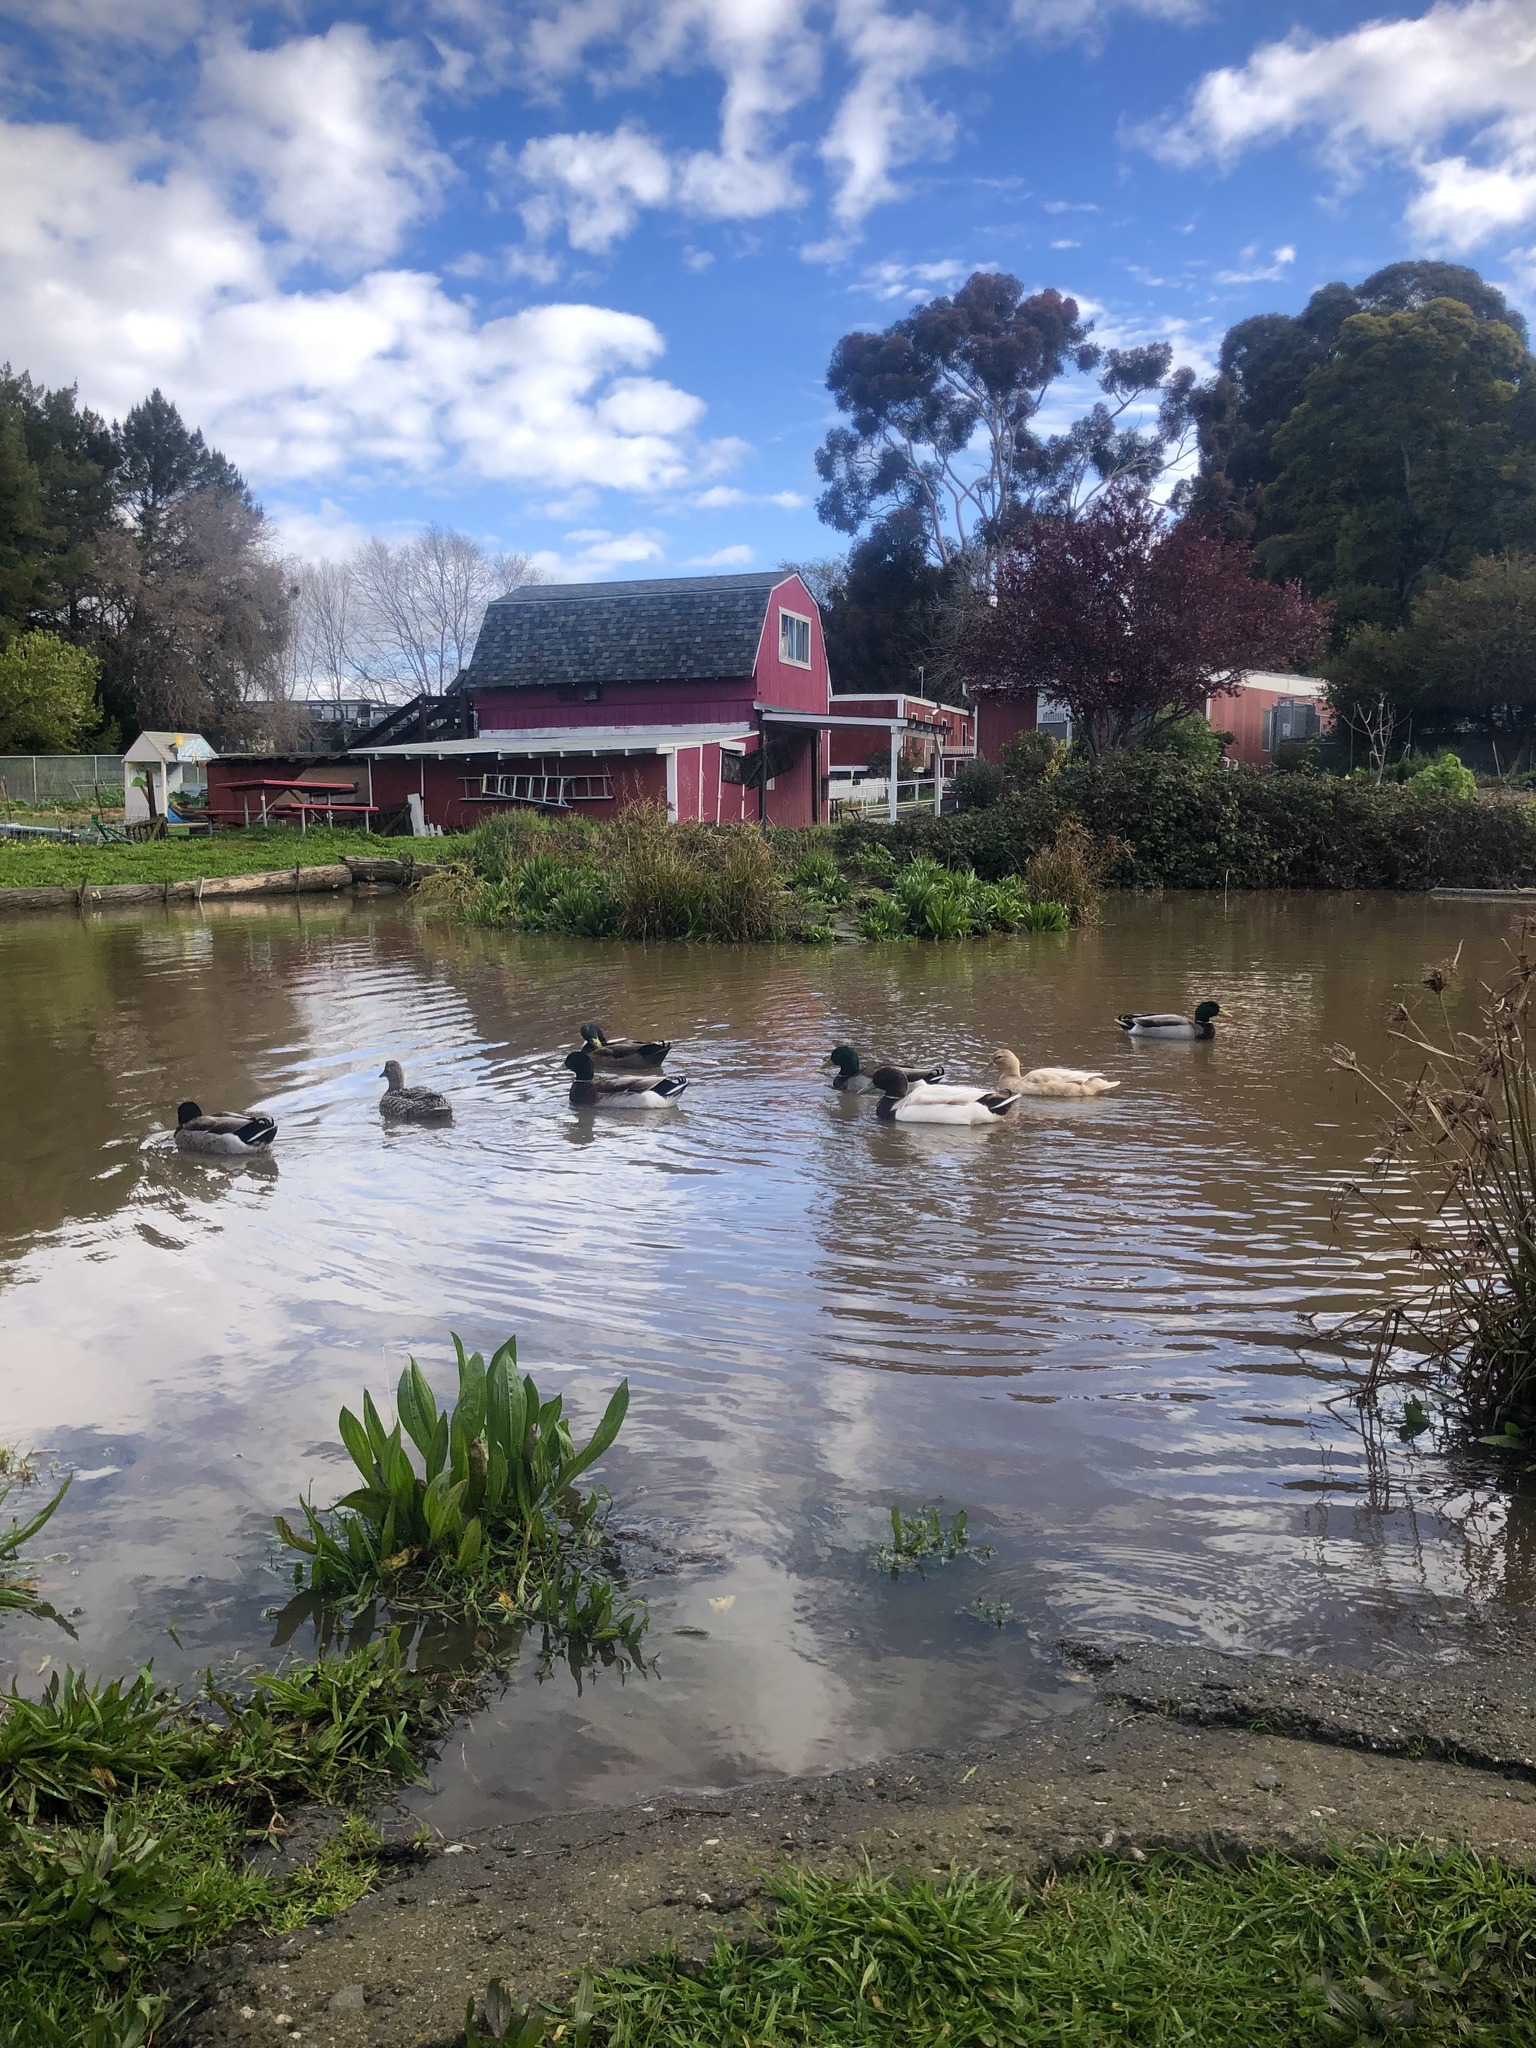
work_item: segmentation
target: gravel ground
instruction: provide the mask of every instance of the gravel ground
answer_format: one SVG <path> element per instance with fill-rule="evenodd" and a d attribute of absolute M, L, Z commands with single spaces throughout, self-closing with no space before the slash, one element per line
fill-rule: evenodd
<path fill-rule="evenodd" d="M 718 1936 L 750 1933 L 765 1874 L 781 1862 L 846 1872 L 867 1857 L 877 1872 L 1028 1872 L 1099 1849 L 1135 1857 L 1161 1846 L 1220 1853 L 1276 1845 L 1301 1853 L 1358 1836 L 1468 1843 L 1520 1864 L 1536 1863 L 1536 1680 L 1527 1643 L 1492 1632 L 1460 1660 L 1393 1676 L 1140 1646 L 1064 1645 L 1064 1656 L 1087 1676 L 1081 1708 L 1052 1727 L 971 1752 L 911 1755 L 829 1777 L 767 1781 L 705 1800 L 659 1795 L 636 1806 L 537 1819 L 413 1853 L 402 1838 L 378 1892 L 338 1921 L 280 1941 L 235 1944 L 206 1958 L 177 1989 L 195 2003 L 184 2038 L 202 2048 L 262 2048 L 285 2041 L 325 2048 L 456 2048 L 467 1999 L 499 1975 L 524 1998 L 567 1992 L 583 1965 L 631 1959 L 673 1943 L 685 1954 L 704 1954 Z M 322 1822 L 314 1816 L 289 1849 L 304 1854 Z"/>

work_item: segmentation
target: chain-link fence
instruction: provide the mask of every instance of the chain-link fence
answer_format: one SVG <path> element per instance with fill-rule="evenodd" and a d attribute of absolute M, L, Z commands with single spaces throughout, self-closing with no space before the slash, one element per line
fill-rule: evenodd
<path fill-rule="evenodd" d="M 0 756 L 0 803 L 95 803 L 103 801 L 121 802 L 123 790 L 123 758 L 122 754 L 82 755 Z"/>

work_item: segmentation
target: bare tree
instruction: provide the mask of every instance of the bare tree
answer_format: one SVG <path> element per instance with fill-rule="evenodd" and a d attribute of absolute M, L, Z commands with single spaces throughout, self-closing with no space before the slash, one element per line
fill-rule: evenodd
<path fill-rule="evenodd" d="M 368 696 L 383 702 L 384 693 L 367 682 L 361 666 L 365 655 L 362 611 L 355 573 L 350 561 L 297 562 L 292 569 L 293 628 L 288 656 L 292 693 L 312 702 L 328 697 L 338 706 L 345 696 Z"/>
<path fill-rule="evenodd" d="M 433 524 L 413 540 L 395 545 L 375 537 L 360 550 L 351 565 L 363 628 L 363 654 L 356 666 L 367 679 L 440 696 L 467 663 L 489 601 L 537 578 L 526 557 L 518 554 L 492 554 L 467 535 Z"/>
<path fill-rule="evenodd" d="M 295 618 L 288 659 L 295 693 L 311 698 L 363 696 L 385 703 L 418 694 L 441 695 L 469 659 L 488 602 L 538 578 L 525 555 L 491 552 L 467 534 L 433 524 L 417 537 L 395 545 L 375 536 L 346 561 L 293 564 L 290 578 Z"/>

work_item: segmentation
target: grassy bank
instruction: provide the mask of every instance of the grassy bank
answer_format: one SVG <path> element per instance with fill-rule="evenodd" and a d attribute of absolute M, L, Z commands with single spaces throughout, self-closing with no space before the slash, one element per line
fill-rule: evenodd
<path fill-rule="evenodd" d="M 79 886 L 190 880 L 331 864 L 347 856 L 411 858 L 435 861 L 453 854 L 462 844 L 450 836 L 430 841 L 408 838 L 386 838 L 350 830 L 298 830 L 271 828 L 131 845 L 102 847 L 0 839 L 0 887 Z"/>
<path fill-rule="evenodd" d="M 745 1943 L 720 1943 L 702 1966 L 665 1955 L 637 1968 L 608 1971 L 583 1989 L 593 2042 L 620 2048 L 906 2048 L 921 2042 L 962 2048 L 1295 2048 L 1389 2040 L 1406 2048 L 1461 2042 L 1472 2048 L 1516 2048 L 1536 2041 L 1536 1886 L 1528 1876 L 1466 1854 L 1382 1849 L 1339 1851 L 1321 1864 L 1268 1855 L 1229 1866 L 1168 1854 L 1132 1861 L 1098 1857 L 1040 1881 L 905 1882 L 789 1873 L 776 1880 L 780 1911 L 767 1932 Z M 485 2028 L 482 2012 L 466 2033 L 471 2046 L 542 2036 Z M 569 2012 L 560 2021 L 569 2040 L 581 2022 Z"/>
<path fill-rule="evenodd" d="M 1098 841 L 1115 849 L 1105 877 L 1111 886 L 1201 889 L 1323 888 L 1421 890 L 1437 886 L 1499 887 L 1536 884 L 1536 804 L 1527 798 L 1495 795 L 1460 796 L 1406 784 L 1373 784 L 1308 772 L 1284 773 L 1206 766 L 1153 752 L 1131 751 L 1097 764 L 1025 754 L 1008 773 L 997 801 L 964 814 L 842 826 L 833 840 L 840 860 L 854 860 L 870 845 L 880 845 L 900 859 L 922 854 L 991 879 L 1024 872 L 1072 816 Z"/>
<path fill-rule="evenodd" d="M 343 1408 L 338 1428 L 364 1482 L 331 1510 L 303 1509 L 303 1533 L 278 1516 L 278 1533 L 300 1556 L 292 1621 L 312 1619 L 322 1645 L 343 1631 L 384 1626 L 365 1646 L 182 1696 L 157 1686 L 147 1669 L 128 1681 L 96 1681 L 66 1669 L 34 1700 L 12 1687 L 0 1709 L 0 2048 L 135 2048 L 160 2038 L 173 2018 L 156 1986 L 179 1964 L 241 1927 L 275 1932 L 332 1914 L 361 1897 L 377 1879 L 379 1842 L 363 1813 L 391 1784 L 415 1778 L 450 1716 L 474 1698 L 477 1675 L 509 1665 L 530 1633 L 545 1663 L 561 1656 L 575 1669 L 637 1656 L 646 1612 L 622 1593 L 601 1531 L 605 1497 L 575 1484 L 619 1433 L 628 1389 L 617 1390 L 590 1442 L 577 1449 L 558 1395 L 542 1399 L 505 1344 L 488 1364 L 456 1343 L 459 1397 L 442 1410 L 413 1360 L 400 1380 L 398 1417 L 387 1427 L 367 1394 L 360 1418 Z M 317 1801 L 354 1810 L 317 1856 L 282 1876 L 250 1854 L 282 1832 L 294 1805 Z M 50 1614 L 18 1567 L 21 1542 L 43 1525 L 35 1515 L 0 1543 L 1 1603 Z M 408 1633 L 434 1645 L 413 1670 L 402 1645 Z M 447 1651 L 450 1635 L 466 1645 L 455 1662 Z"/>
<path fill-rule="evenodd" d="M 1088 911 L 1098 891 L 1089 873 L 1073 895 L 1043 885 L 1064 878 L 1061 861 L 1036 860 L 1017 873 L 993 879 L 923 856 L 903 860 L 870 839 L 843 854 L 839 838 L 826 829 L 766 831 L 750 826 L 669 825 L 660 807 L 638 806 L 611 820 L 551 820 L 529 812 L 507 812 L 481 826 L 418 895 L 421 906 L 476 924 L 573 936 L 737 942 L 779 940 L 828 941 L 841 932 L 882 940 L 949 940 L 990 932 L 1059 931 Z"/>

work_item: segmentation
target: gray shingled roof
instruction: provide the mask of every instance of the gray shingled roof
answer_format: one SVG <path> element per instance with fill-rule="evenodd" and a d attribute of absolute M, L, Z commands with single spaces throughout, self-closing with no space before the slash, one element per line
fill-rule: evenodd
<path fill-rule="evenodd" d="M 770 592 L 786 580 L 786 571 L 711 577 L 660 579 L 578 585 L 530 585 L 490 604 L 462 684 L 470 688 L 751 677 Z"/>

